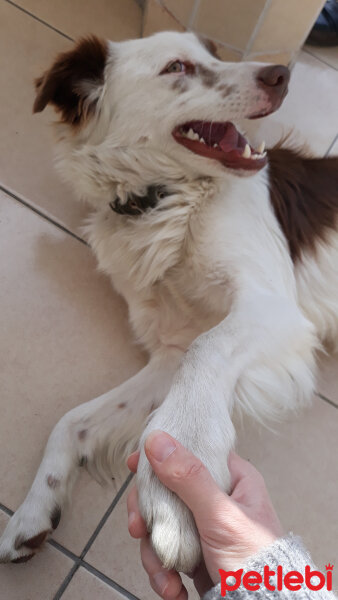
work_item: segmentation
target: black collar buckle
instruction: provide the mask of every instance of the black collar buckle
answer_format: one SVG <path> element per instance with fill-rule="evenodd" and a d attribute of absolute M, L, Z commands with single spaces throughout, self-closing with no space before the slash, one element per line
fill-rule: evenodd
<path fill-rule="evenodd" d="M 132 216 L 139 216 L 156 207 L 161 200 L 172 194 L 165 186 L 148 186 L 146 195 L 143 196 L 139 196 L 133 193 L 129 194 L 126 202 L 122 204 L 120 197 L 116 196 L 115 200 L 111 201 L 109 205 L 112 210 L 118 214 Z"/>

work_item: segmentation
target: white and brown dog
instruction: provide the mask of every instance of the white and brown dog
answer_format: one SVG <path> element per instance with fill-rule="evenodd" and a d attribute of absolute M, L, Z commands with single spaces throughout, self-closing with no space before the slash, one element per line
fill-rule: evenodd
<path fill-rule="evenodd" d="M 161 485 L 152 472 L 142 449 L 145 437 L 155 428 L 169 432 L 202 460 L 222 488 L 229 488 L 227 457 L 236 437 L 231 414 L 237 406 L 257 419 L 275 418 L 310 401 L 314 389 L 315 351 L 325 340 L 336 341 L 338 322 L 338 240 L 336 221 L 338 206 L 338 158 L 313 159 L 282 148 L 265 152 L 263 144 L 255 150 L 235 126 L 239 119 L 262 117 L 278 109 L 286 94 L 290 71 L 284 66 L 263 66 L 257 63 L 223 63 L 212 54 L 212 46 L 191 33 L 162 32 L 146 39 L 114 43 L 91 38 L 81 40 L 74 49 L 61 55 L 37 82 L 36 113 L 50 103 L 59 111 L 57 158 L 61 174 L 95 209 L 86 230 L 101 269 L 111 277 L 115 289 L 126 299 L 135 339 L 149 352 L 149 364 L 123 385 L 67 413 L 52 431 L 40 468 L 25 501 L 11 519 L 0 541 L 0 560 L 20 563 L 30 558 L 56 525 L 80 465 L 84 465 L 99 479 L 109 479 L 121 460 L 139 443 L 141 452 L 137 478 L 141 510 L 148 526 L 154 548 L 165 566 L 190 572 L 200 559 L 200 547 L 192 515 L 176 496 Z"/>

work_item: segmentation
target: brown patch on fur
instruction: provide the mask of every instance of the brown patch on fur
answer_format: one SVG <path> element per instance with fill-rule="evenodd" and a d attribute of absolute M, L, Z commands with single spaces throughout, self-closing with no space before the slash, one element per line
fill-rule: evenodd
<path fill-rule="evenodd" d="M 87 430 L 85 429 L 78 431 L 78 438 L 81 442 L 82 441 L 87 437 Z"/>
<path fill-rule="evenodd" d="M 172 84 L 172 89 L 179 92 L 179 93 L 183 93 L 187 90 L 189 86 L 187 80 L 184 78 L 177 78 Z"/>
<path fill-rule="evenodd" d="M 221 60 L 218 54 L 217 53 L 217 46 L 214 41 L 199 34 L 196 34 L 197 37 L 199 41 L 206 49 L 211 55 L 220 60 Z"/>
<path fill-rule="evenodd" d="M 35 81 L 37 93 L 33 108 L 34 113 L 42 111 L 48 103 L 52 104 L 61 115 L 62 121 L 71 125 L 79 125 L 93 113 L 99 96 L 95 97 L 95 90 L 104 83 L 104 70 L 108 53 L 108 44 L 94 36 L 82 38 L 73 49 L 59 55 L 51 68 Z"/>
<path fill-rule="evenodd" d="M 201 78 L 202 82 L 205 87 L 212 87 L 216 85 L 219 79 L 219 74 L 205 66 L 197 63 L 196 68 L 196 72 Z"/>
<path fill-rule="evenodd" d="M 222 92 L 222 97 L 224 97 L 224 98 L 234 93 L 238 90 L 238 86 L 234 84 L 221 84 L 217 86 L 216 90 Z"/>
<path fill-rule="evenodd" d="M 117 408 L 122 409 L 123 409 L 128 405 L 124 402 L 122 402 L 118 404 L 117 407 Z"/>
<path fill-rule="evenodd" d="M 294 262 L 300 258 L 303 250 L 315 250 L 316 244 L 319 240 L 325 241 L 328 231 L 337 228 L 338 204 L 338 157 L 314 158 L 303 156 L 297 151 L 277 147 L 268 151 L 270 182 L 270 197 L 272 205 L 283 232 L 288 242 L 291 256 Z"/>
<path fill-rule="evenodd" d="M 56 505 L 52 512 L 50 516 L 52 528 L 53 528 L 54 531 L 58 526 L 61 518 L 61 510 L 59 506 L 57 505 Z"/>
<path fill-rule="evenodd" d="M 84 455 L 80 457 L 79 462 L 79 467 L 83 467 L 87 465 L 88 461 L 88 457 Z"/>
<path fill-rule="evenodd" d="M 27 540 L 22 543 L 22 545 L 31 549 L 35 549 L 41 546 L 42 544 L 45 540 L 49 532 L 46 530 Z"/>
<path fill-rule="evenodd" d="M 47 476 L 47 483 L 50 488 L 55 489 L 59 486 L 60 482 L 60 481 L 51 474 Z"/>

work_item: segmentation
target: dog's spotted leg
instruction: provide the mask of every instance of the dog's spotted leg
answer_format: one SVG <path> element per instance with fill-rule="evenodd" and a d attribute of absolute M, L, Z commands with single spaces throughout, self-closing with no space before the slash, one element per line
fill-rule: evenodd
<path fill-rule="evenodd" d="M 69 412 L 61 419 L 52 432 L 48 441 L 43 459 L 27 497 L 10 520 L 0 540 L 0 562 L 25 562 L 30 559 L 58 525 L 65 502 L 69 497 L 80 466 L 86 466 L 91 474 L 99 480 L 110 480 L 129 452 L 134 449 L 147 419 L 152 410 L 159 406 L 170 389 L 173 376 L 178 367 L 182 352 L 176 349 L 167 349 L 155 355 L 144 369 L 123 384 L 100 397 L 77 407 Z"/>

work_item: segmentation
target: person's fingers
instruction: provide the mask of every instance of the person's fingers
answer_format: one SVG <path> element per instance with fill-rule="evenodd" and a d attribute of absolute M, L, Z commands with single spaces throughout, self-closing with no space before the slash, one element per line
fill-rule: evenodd
<path fill-rule="evenodd" d="M 263 477 L 251 463 L 237 455 L 235 452 L 231 452 L 228 460 L 228 464 L 232 480 L 232 490 L 230 496 L 235 502 L 249 506 L 256 503 L 257 499 L 259 499 L 265 491 L 265 485 Z"/>
<path fill-rule="evenodd" d="M 127 460 L 127 465 L 130 471 L 131 471 L 136 474 L 139 459 L 140 453 L 139 451 L 136 451 L 130 455 Z"/>
<path fill-rule="evenodd" d="M 149 538 L 145 538 L 141 540 L 140 547 L 142 564 L 149 577 L 150 583 L 155 592 L 161 596 L 165 600 L 180 600 L 186 597 L 181 595 L 182 588 L 182 581 L 180 575 L 174 570 L 168 570 L 164 568 L 160 560 L 153 549 Z"/>
<path fill-rule="evenodd" d="M 137 490 L 136 486 L 133 486 L 127 497 L 128 523 L 128 529 L 131 536 L 135 538 L 142 538 L 147 536 L 147 530 L 146 525 L 140 513 L 138 503 L 138 499 Z"/>
<path fill-rule="evenodd" d="M 162 483 L 177 494 L 190 509 L 194 516 L 198 527 L 205 524 L 207 514 L 210 521 L 210 515 L 219 514 L 221 507 L 223 512 L 232 502 L 226 494 L 220 489 L 203 463 L 176 440 L 167 433 L 160 431 L 154 431 L 147 438 L 145 444 L 146 455 L 154 471 Z"/>

